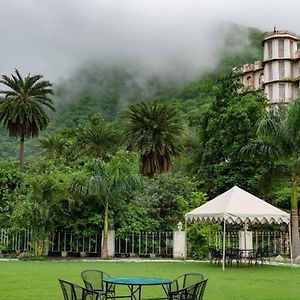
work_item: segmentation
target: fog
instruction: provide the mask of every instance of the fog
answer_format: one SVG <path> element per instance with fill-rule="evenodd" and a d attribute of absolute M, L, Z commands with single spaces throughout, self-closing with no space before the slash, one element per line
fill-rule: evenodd
<path fill-rule="evenodd" d="M 248 27 L 255 27 L 263 31 L 271 31 L 275 25 L 279 29 L 286 29 L 300 34 L 300 24 L 298 20 L 300 2 L 292 1 L 269 1 L 213 0 L 209 1 L 195 0 L 98 0 L 1 0 L 1 18 L 0 35 L 1 39 L 0 56 L 0 74 L 11 74 L 16 67 L 23 73 L 42 74 L 48 79 L 56 82 L 66 78 L 82 65 L 95 62 L 105 64 L 139 64 L 148 72 L 164 75 L 179 74 L 183 78 L 189 78 L 217 65 L 226 34 L 228 23 L 236 23 Z M 247 43 L 247 36 L 242 35 L 238 38 L 242 43 Z"/>

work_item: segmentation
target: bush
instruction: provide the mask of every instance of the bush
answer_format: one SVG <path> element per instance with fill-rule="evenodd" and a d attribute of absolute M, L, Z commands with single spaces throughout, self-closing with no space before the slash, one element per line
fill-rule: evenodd
<path fill-rule="evenodd" d="M 204 222 L 199 222 L 189 226 L 187 232 L 187 236 L 189 243 L 190 247 L 189 249 L 189 253 L 188 253 L 193 259 L 204 260 L 209 258 L 209 237 L 216 232 L 220 231 L 221 229 L 220 225 L 216 224 L 212 225 L 213 224 L 208 224 Z"/>
<path fill-rule="evenodd" d="M 24 252 L 20 253 L 17 257 L 19 260 L 26 261 L 43 261 L 47 259 L 46 257 L 39 257 L 34 255 L 33 253 L 29 252 Z"/>
<path fill-rule="evenodd" d="M 7 246 L 5 245 L 6 244 L 0 243 L 0 253 L 3 254 L 1 253 L 6 253 L 7 251 Z"/>

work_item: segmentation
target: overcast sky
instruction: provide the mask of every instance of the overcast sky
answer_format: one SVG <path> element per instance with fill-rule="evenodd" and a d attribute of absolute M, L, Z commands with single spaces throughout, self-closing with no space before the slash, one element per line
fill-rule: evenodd
<path fill-rule="evenodd" d="M 43 75 L 48 79 L 55 81 L 65 78 L 75 69 L 88 61 L 96 61 L 108 63 L 118 63 L 122 61 L 135 61 L 155 71 L 165 70 L 172 71 L 176 66 L 181 68 L 195 71 L 203 70 L 212 66 L 216 63 L 217 49 L 222 46 L 224 33 L 222 27 L 227 21 L 253 27 L 270 32 L 275 24 L 278 29 L 286 29 L 300 34 L 300 24 L 299 20 L 300 2 L 288 0 L 283 1 L 273 0 L 212 0 L 208 1 L 198 0 L 62 0 L 0 0 L 1 23 L 0 30 L 1 43 L 0 48 L 0 74 L 11 74 L 16 67 L 23 73 L 29 72 Z"/>

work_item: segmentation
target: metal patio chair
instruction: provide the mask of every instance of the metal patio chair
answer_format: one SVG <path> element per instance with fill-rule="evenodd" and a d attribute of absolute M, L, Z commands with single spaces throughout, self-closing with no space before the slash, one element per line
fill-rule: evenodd
<path fill-rule="evenodd" d="M 187 287 L 197 283 L 203 280 L 204 280 L 204 276 L 202 273 L 194 272 L 192 273 L 188 273 L 181 275 L 174 279 L 171 285 L 171 292 L 175 292 L 181 289 L 183 289 Z"/>
<path fill-rule="evenodd" d="M 240 250 L 239 249 L 229 248 L 230 249 L 226 249 L 225 254 L 226 263 L 232 265 L 232 261 L 233 263 L 234 259 L 239 266 L 242 260 L 242 254 Z"/>
<path fill-rule="evenodd" d="M 207 282 L 207 278 L 197 282 L 180 289 L 176 291 L 171 291 L 169 298 L 171 300 L 202 300 L 203 298 Z"/>
<path fill-rule="evenodd" d="M 108 286 L 108 290 L 106 292 L 105 288 L 105 284 L 103 282 L 103 278 L 111 276 L 102 271 L 96 270 L 85 270 L 81 272 L 81 277 L 85 285 L 86 289 L 95 291 L 99 293 L 100 295 L 104 295 L 108 297 L 113 297 L 115 294 L 115 286 L 112 284 Z"/>
<path fill-rule="evenodd" d="M 98 292 L 92 291 L 79 286 L 64 280 L 60 279 L 59 278 L 59 283 L 60 283 L 63 295 L 65 300 L 99 300 L 101 296 L 100 296 Z"/>
<path fill-rule="evenodd" d="M 210 259 L 210 263 L 215 262 L 213 263 L 217 263 L 219 264 L 222 260 L 222 250 L 220 249 L 218 249 L 214 247 L 209 247 Z"/>
<path fill-rule="evenodd" d="M 270 264 L 270 255 L 269 248 L 267 247 L 260 247 L 255 251 L 254 252 L 254 256 L 255 264 L 258 264 L 259 261 L 261 264 L 265 264 L 265 263 L 267 260 Z"/>

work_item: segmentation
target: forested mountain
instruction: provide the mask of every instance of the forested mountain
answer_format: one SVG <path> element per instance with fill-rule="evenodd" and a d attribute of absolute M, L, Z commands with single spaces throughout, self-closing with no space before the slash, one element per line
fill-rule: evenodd
<path fill-rule="evenodd" d="M 213 70 L 199 70 L 199 75 L 191 82 L 187 82 L 187 80 L 171 74 L 168 78 L 159 74 L 151 74 L 137 65 L 128 64 L 120 65 L 87 64 L 79 69 L 69 78 L 54 84 L 56 113 L 49 112 L 50 122 L 47 132 L 55 132 L 63 128 L 74 128 L 82 124 L 87 124 L 92 115 L 99 112 L 105 120 L 113 121 L 123 109 L 134 103 L 154 99 L 166 102 L 175 102 L 184 103 L 181 108 L 189 114 L 189 118 L 193 119 L 193 111 L 198 111 L 201 105 L 210 102 L 216 79 L 222 73 L 230 72 L 232 67 L 260 59 L 262 55 L 261 39 L 263 34 L 259 30 L 246 28 L 235 25 L 229 25 L 227 32 L 226 43 L 220 51 L 218 66 Z M 18 141 L 8 137 L 6 130 L 1 128 L 0 133 L 1 146 L 0 151 L 0 157 L 15 159 L 18 154 Z M 37 153 L 36 141 L 27 140 L 25 150 L 27 156 Z"/>
<path fill-rule="evenodd" d="M 54 94 L 55 112 L 47 111 L 51 122 L 39 138 L 27 139 L 25 149 L 25 172 L 20 171 L 17 166 L 18 156 L 18 141 L 7 136 L 6 130 L 1 127 L 0 170 L 0 223 L 5 227 L 13 229 L 33 228 L 36 233 L 36 251 L 42 245 L 47 245 L 47 235 L 55 230 L 65 229 L 88 236 L 103 229 L 114 228 L 120 237 L 134 231 L 173 231 L 179 220 L 183 221 L 185 213 L 236 185 L 285 209 L 290 209 L 290 175 L 284 170 L 290 166 L 291 159 L 277 161 L 269 155 L 265 157 L 243 156 L 241 149 L 250 145 L 257 137 L 258 120 L 263 120 L 267 113 L 267 99 L 262 91 L 253 91 L 243 86 L 232 73 L 233 67 L 259 60 L 262 56 L 261 42 L 263 35 L 261 31 L 231 25 L 226 28 L 227 33 L 223 47 L 217 48 L 216 67 L 210 70 L 199 70 L 199 74 L 193 77 L 180 68 L 177 74 L 154 73 L 136 64 L 103 64 L 96 63 L 84 65 L 68 78 L 54 84 Z M 193 240 L 193 257 L 202 258 L 207 256 L 210 231 L 219 229 L 195 225 L 190 234 Z M 27 106 L 17 98 L 13 98 L 14 104 L 22 106 L 20 110 L 11 110 L 17 113 Z M 294 122 L 295 136 L 299 133 L 299 127 Z M 300 107 L 298 98 L 291 107 Z M 22 118 L 24 114 L 18 114 L 18 119 Z"/>

